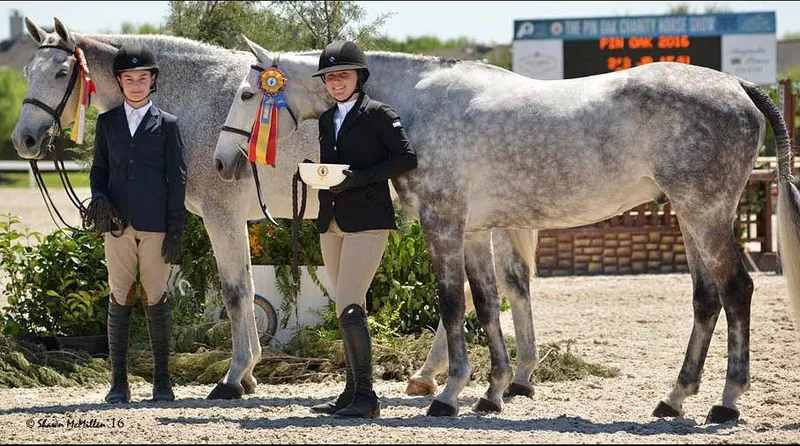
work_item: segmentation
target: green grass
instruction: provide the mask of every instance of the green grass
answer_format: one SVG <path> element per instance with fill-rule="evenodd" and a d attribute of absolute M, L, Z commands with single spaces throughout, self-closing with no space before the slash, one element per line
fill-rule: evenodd
<path fill-rule="evenodd" d="M 24 188 L 28 188 L 30 183 L 30 178 L 28 172 L 5 172 L 0 174 L 0 187 Z M 78 171 L 80 172 L 68 172 L 68 177 L 71 184 L 74 188 L 80 188 L 89 187 L 89 172 Z M 55 188 L 61 188 L 62 184 L 57 172 L 42 172 L 42 176 L 48 189 Z"/>

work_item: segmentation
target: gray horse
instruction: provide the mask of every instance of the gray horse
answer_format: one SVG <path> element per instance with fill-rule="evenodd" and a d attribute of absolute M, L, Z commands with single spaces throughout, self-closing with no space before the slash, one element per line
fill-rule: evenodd
<path fill-rule="evenodd" d="M 485 331 L 493 331 L 497 333 L 490 344 L 493 364 L 492 381 L 488 390 L 474 408 L 481 411 L 502 411 L 502 397 L 518 395 L 531 396 L 535 393 L 529 379 L 538 363 L 530 301 L 529 283 L 535 269 L 536 232 L 525 229 L 506 229 L 486 232 L 475 237 L 474 248 L 487 262 L 480 274 L 464 285 L 466 313 L 474 308 Z M 227 181 L 242 179 L 252 181 L 244 154 L 249 132 L 255 117 L 255 109 L 241 108 L 233 105 L 223 128 L 214 158 L 220 177 Z M 284 109 L 280 115 L 286 114 L 286 118 L 278 129 L 279 139 L 282 139 L 275 168 L 259 166 L 264 178 L 281 177 L 281 184 L 287 185 L 299 162 L 305 159 L 317 159 L 319 154 L 319 145 L 291 145 L 282 143 L 284 138 L 290 138 L 295 130 L 306 125 L 310 118 L 304 115 L 293 116 Z M 411 395 L 433 395 L 437 389 L 435 377 L 448 367 L 446 330 L 441 319 L 431 351 L 423 367 L 411 377 L 406 392 Z M 499 301 L 501 295 L 507 297 L 511 307 L 518 349 L 516 372 L 511 377 L 511 367 L 499 323 Z M 259 94 L 252 86 L 257 79 L 243 76 L 243 83 L 236 95 L 237 101 L 250 101 Z M 304 217 L 311 218 L 317 216 L 319 205 L 317 194 L 311 193 Z M 288 207 L 291 195 L 281 188 L 272 190 L 265 186 L 261 186 L 268 196 L 281 195 Z M 290 77 L 288 83 L 295 83 Z M 314 55 L 319 52 L 304 53 Z"/>
<path fill-rule="evenodd" d="M 474 277 L 489 278 L 490 260 L 480 255 L 478 242 L 490 228 L 563 228 L 595 223 L 650 200 L 668 198 L 677 214 L 684 237 L 693 284 L 694 324 L 683 364 L 674 387 L 653 411 L 653 416 L 682 416 L 684 399 L 698 392 L 704 362 L 720 310 L 725 309 L 728 328 L 728 369 L 721 401 L 710 409 L 707 422 L 723 422 L 739 418 L 736 400 L 749 386 L 750 301 L 754 288 L 736 244 L 732 223 L 738 203 L 765 136 L 765 114 L 775 132 L 779 156 L 779 199 L 780 239 L 790 297 L 795 308 L 800 310 L 800 196 L 791 181 L 790 148 L 785 124 L 773 103 L 756 85 L 708 68 L 672 63 L 656 63 L 614 73 L 569 80 L 539 81 L 482 63 L 445 61 L 437 58 L 376 52 L 367 54 L 372 77 L 366 89 L 369 95 L 396 108 L 417 151 L 418 167 L 393 181 L 404 209 L 418 214 L 435 266 L 449 356 L 448 384 L 427 410 L 429 415 L 456 415 L 458 410 L 457 398 L 470 376 L 462 327 L 465 311 L 463 283 L 465 270 L 471 285 Z M 290 80 L 284 94 L 295 116 L 312 120 L 332 105 L 323 84 L 310 76 L 317 69 L 317 54 L 282 54 L 278 66 Z M 227 125 L 250 123 L 257 103 L 243 94 L 254 93 L 258 71 L 251 70 L 237 92 Z M 215 155 L 219 170 L 226 172 L 233 160 L 235 139 L 222 135 Z M 250 42 L 261 68 L 274 64 L 274 55 Z M 492 380 L 506 372 L 493 351 Z M 500 349 L 499 330 L 486 329 L 492 347 Z M 279 128 L 291 130 L 291 121 L 281 114 Z"/>
<path fill-rule="evenodd" d="M 25 69 L 29 86 L 27 95 L 54 109 L 63 99 L 66 105 L 59 117 L 62 127 L 74 121 L 75 96 L 68 89 L 69 74 L 75 64 L 74 48 L 80 47 L 86 56 L 91 76 L 97 84 L 98 93 L 92 97 L 92 104 L 103 113 L 123 101 L 111 70 L 112 61 L 117 48 L 128 42 L 144 42 L 154 50 L 160 66 L 159 90 L 154 100 L 178 116 L 186 148 L 187 178 L 186 205 L 189 211 L 203 217 L 212 245 L 223 286 L 222 295 L 232 325 L 233 351 L 230 369 L 209 395 L 209 399 L 236 398 L 255 392 L 256 381 L 252 374 L 253 367 L 259 362 L 261 353 L 253 310 L 253 289 L 246 222 L 262 217 L 253 181 L 222 182 L 213 167 L 212 154 L 219 132 L 238 86 L 238 78 L 245 76 L 254 60 L 249 52 L 233 51 L 184 39 L 166 36 L 96 35 L 73 34 L 56 18 L 54 34 L 48 34 L 26 18 L 29 35 L 41 46 Z M 509 239 L 499 236 L 495 244 L 498 271 L 502 271 L 513 313 L 517 338 L 533 346 L 534 334 L 529 293 L 529 281 L 534 249 L 530 231 L 520 231 L 528 237 L 521 243 L 524 251 L 513 251 Z M 19 156 L 28 159 L 42 159 L 46 154 L 46 135 L 55 117 L 41 107 L 25 104 L 12 137 Z M 262 190 L 266 192 L 265 201 L 272 214 L 279 218 L 291 217 L 291 179 L 296 163 L 282 156 L 276 169 L 262 168 Z M 441 325 L 428 361 L 409 383 L 409 394 L 424 394 L 436 392 L 435 376 L 447 366 Z M 298 161 L 318 151 L 317 126 L 311 122 L 300 126 L 297 132 L 282 142 L 281 150 L 296 154 Z M 514 394 L 532 394 L 529 378 L 537 364 L 536 347 L 520 350 L 519 366 L 510 390 Z M 318 203 L 315 196 L 309 203 L 308 214 L 315 214 Z"/>

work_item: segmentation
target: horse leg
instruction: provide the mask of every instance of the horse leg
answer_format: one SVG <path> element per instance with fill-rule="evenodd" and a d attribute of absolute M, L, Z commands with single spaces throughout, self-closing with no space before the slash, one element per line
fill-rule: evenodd
<path fill-rule="evenodd" d="M 494 253 L 496 258 L 502 255 L 501 261 L 496 261 L 496 268 L 498 275 L 498 289 L 501 295 L 507 298 L 510 306 L 515 330 L 516 358 L 517 365 L 514 377 L 504 396 L 523 396 L 532 397 L 535 392 L 530 382 L 531 375 L 538 366 L 538 354 L 535 337 L 530 288 L 530 280 L 535 271 L 535 252 L 538 232 L 529 230 L 508 230 L 493 232 Z M 513 251 L 507 250 L 506 245 L 513 247 Z M 511 244 L 502 239 L 510 238 Z"/>
<path fill-rule="evenodd" d="M 464 252 L 466 274 L 472 290 L 475 308 L 479 320 L 488 338 L 491 362 L 490 383 L 489 387 L 484 395 L 475 406 L 474 410 L 501 412 L 503 403 L 502 398 L 503 392 L 511 381 L 513 374 L 499 319 L 500 310 L 493 256 L 490 249 L 488 257 L 485 248 L 491 244 L 491 232 L 486 231 L 467 234 L 465 239 Z"/>
<path fill-rule="evenodd" d="M 452 202 L 444 203 L 434 203 L 428 202 L 420 208 L 420 220 L 430 253 L 436 274 L 441 318 L 446 332 L 449 368 L 446 387 L 429 406 L 427 414 L 431 416 L 455 416 L 458 412 L 457 397 L 470 380 L 470 371 L 468 363 L 466 342 L 463 330 L 465 320 L 464 283 L 464 217 L 467 213 L 457 208 L 449 214 L 441 211 L 452 207 Z"/>
<path fill-rule="evenodd" d="M 739 419 L 739 412 L 735 404 L 738 397 L 748 389 L 750 384 L 749 361 L 749 348 L 751 301 L 753 290 L 753 282 L 746 270 L 736 242 L 730 218 L 712 218 L 699 216 L 704 220 L 712 223 L 704 225 L 692 221 L 687 224 L 688 231 L 692 236 L 703 260 L 713 276 L 726 317 L 728 330 L 727 343 L 728 358 L 726 380 L 721 403 L 713 406 L 706 419 L 706 423 L 722 423 Z"/>
<path fill-rule="evenodd" d="M 254 310 L 254 289 L 249 254 L 249 247 L 246 228 L 246 222 L 231 218 L 235 213 L 223 211 L 217 214 L 205 213 L 204 224 L 212 244 L 220 276 L 222 295 L 231 325 L 233 350 L 230 368 L 209 395 L 207 399 L 232 399 L 241 398 L 245 391 L 243 380 L 254 390 L 255 382 L 250 372 L 261 355 L 261 348 L 255 331 Z M 251 342 L 251 336 L 255 336 L 256 343 Z"/>
<path fill-rule="evenodd" d="M 682 404 L 687 397 L 698 393 L 703 369 L 709 346 L 720 311 L 722 307 L 716 285 L 715 277 L 704 263 L 694 240 L 688 231 L 683 231 L 684 243 L 693 284 L 693 300 L 694 320 L 689 342 L 683 364 L 674 388 L 658 405 L 652 415 L 656 417 L 672 417 L 683 416 L 684 412 Z"/>
<path fill-rule="evenodd" d="M 438 389 L 436 377 L 448 368 L 447 344 L 445 328 L 441 317 L 435 335 L 433 344 L 424 364 L 409 380 L 406 390 L 406 394 L 413 396 L 425 396 L 435 394 Z M 465 311 L 467 315 L 474 310 L 474 308 L 471 290 L 467 281 L 464 285 L 465 305 Z"/>
<path fill-rule="evenodd" d="M 250 342 L 250 350 L 252 358 L 242 378 L 241 383 L 245 394 L 254 394 L 256 391 L 257 381 L 253 373 L 254 367 L 260 363 L 261 355 L 261 346 L 254 314 L 254 300 L 252 305 L 246 305 L 245 308 L 248 313 L 243 317 L 247 324 L 248 335 Z"/>
<path fill-rule="evenodd" d="M 530 295 L 530 279 L 535 271 L 535 252 L 538 232 L 529 230 L 497 230 L 492 232 L 492 245 L 495 261 L 495 269 L 498 275 L 498 301 L 501 295 L 508 298 L 514 323 L 517 355 L 517 368 L 511 384 L 506 390 L 504 398 L 518 395 L 532 397 L 535 392 L 530 380 L 532 373 L 538 366 L 538 352 L 536 346 Z M 437 389 L 436 376 L 446 370 L 448 365 L 446 335 L 443 323 L 440 319 L 431 350 L 423 366 L 411 377 L 407 386 L 406 393 L 412 396 L 423 396 L 436 394 Z M 471 289 L 467 281 L 464 286 L 466 310 L 466 314 L 470 314 L 474 309 Z"/>

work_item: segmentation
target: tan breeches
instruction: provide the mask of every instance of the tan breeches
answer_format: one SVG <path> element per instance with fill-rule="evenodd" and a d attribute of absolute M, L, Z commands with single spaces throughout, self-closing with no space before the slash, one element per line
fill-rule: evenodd
<path fill-rule="evenodd" d="M 333 217 L 327 231 L 320 235 L 321 251 L 326 271 L 334 288 L 337 317 L 351 304 L 357 304 L 366 309 L 366 295 L 375 273 L 380 264 L 389 234 L 389 229 L 369 230 L 350 233 L 341 231 Z"/>
<path fill-rule="evenodd" d="M 161 253 L 165 232 L 154 232 L 138 231 L 129 225 L 121 237 L 115 237 L 109 232 L 105 233 L 105 251 L 108 273 L 108 280 L 113 298 L 119 305 L 130 306 L 135 304 L 135 291 L 138 263 L 140 280 L 142 287 L 142 300 L 145 305 L 156 305 L 161 299 L 165 292 L 170 272 L 170 265 L 164 262 Z"/>

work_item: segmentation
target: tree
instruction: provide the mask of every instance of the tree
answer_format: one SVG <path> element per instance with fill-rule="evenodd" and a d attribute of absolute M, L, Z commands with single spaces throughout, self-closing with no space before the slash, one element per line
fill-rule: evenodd
<path fill-rule="evenodd" d="M 679 3 L 681 4 L 673 5 L 669 4 L 667 15 L 681 15 L 700 14 L 692 11 L 688 3 Z M 704 10 L 704 14 L 709 14 L 730 13 L 734 11 L 726 6 L 717 5 L 716 3 L 709 4 L 705 5 Z"/>
<path fill-rule="evenodd" d="M 374 45 L 375 49 L 417 54 L 426 54 L 447 49 L 461 48 L 472 45 L 476 45 L 475 41 L 466 37 L 461 37 L 444 41 L 434 36 L 407 37 L 405 42 L 394 40 L 386 36 L 375 39 Z"/>
<path fill-rule="evenodd" d="M 690 14 L 690 5 L 686 3 L 681 3 L 677 5 L 673 5 L 669 4 L 667 14 L 670 15 L 686 15 Z"/>
<path fill-rule="evenodd" d="M 245 50 L 248 48 L 240 35 L 244 35 L 267 48 L 300 49 L 291 45 L 294 30 L 288 29 L 280 23 L 275 13 L 254 1 L 237 2 L 221 1 L 170 1 L 166 29 L 170 34 L 220 46 L 225 48 Z"/>
<path fill-rule="evenodd" d="M 780 40 L 785 41 L 796 40 L 800 40 L 800 32 L 789 32 L 785 34 L 784 35 Z"/>
<path fill-rule="evenodd" d="M 167 30 L 160 26 L 145 23 L 141 25 L 136 25 L 126 21 L 122 23 L 121 28 L 121 34 L 138 34 L 142 35 L 147 34 L 167 34 Z"/>
<path fill-rule="evenodd" d="M 241 37 L 242 34 L 267 49 L 279 51 L 294 51 L 323 48 L 329 41 L 340 39 L 354 40 L 366 49 L 371 49 L 379 35 L 378 30 L 390 15 L 384 14 L 371 23 L 360 24 L 366 15 L 366 10 L 352 1 L 271 2 L 267 7 L 256 1 L 233 2 L 223 1 L 170 1 L 169 12 L 164 32 L 232 49 L 246 50 L 247 46 Z"/>
<path fill-rule="evenodd" d="M 732 13 L 733 11 L 732 9 L 726 6 L 716 5 L 718 4 L 714 3 L 706 6 L 704 12 L 707 14 L 715 14 L 728 13 Z"/>
<path fill-rule="evenodd" d="M 355 42 L 364 49 L 373 49 L 380 36 L 379 30 L 394 13 L 384 13 L 377 17 L 372 23 L 360 24 L 366 18 L 366 10 L 354 1 L 324 0 L 314 1 L 273 1 L 272 4 L 280 13 L 281 18 L 292 28 L 301 31 L 296 36 L 297 40 L 301 42 L 304 47 L 320 49 L 336 40 L 350 40 Z"/>
<path fill-rule="evenodd" d="M 20 73 L 9 67 L 0 67 L 0 159 L 19 159 L 17 154 L 11 142 L 11 136 L 14 128 L 18 120 L 23 100 L 27 94 L 27 82 Z"/>
<path fill-rule="evenodd" d="M 21 74 L 9 67 L 0 67 L 0 141 L 5 141 L 9 140 L 18 119 L 23 100 L 26 96 L 27 92 L 27 83 Z"/>

